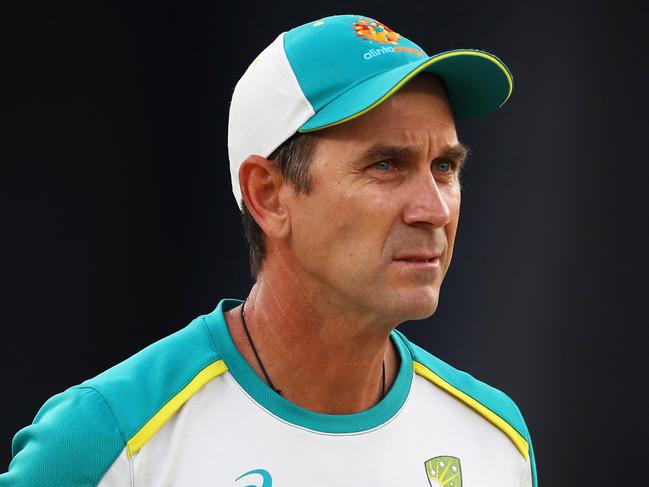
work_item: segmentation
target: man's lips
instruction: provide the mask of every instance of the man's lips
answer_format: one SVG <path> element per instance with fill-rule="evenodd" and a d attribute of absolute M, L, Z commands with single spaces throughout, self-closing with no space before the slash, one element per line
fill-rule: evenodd
<path fill-rule="evenodd" d="M 424 263 L 429 262 L 433 263 L 438 261 L 441 253 L 424 252 L 418 253 L 409 253 L 399 254 L 392 259 L 395 261 L 399 261 L 415 263 Z"/>
<path fill-rule="evenodd" d="M 423 259 L 409 259 L 405 258 L 407 259 L 396 259 L 394 260 L 395 262 L 411 264 L 436 264 L 439 262 L 439 258 Z"/>
<path fill-rule="evenodd" d="M 441 270 L 440 253 L 424 252 L 401 253 L 393 258 L 393 263 L 403 270 L 408 270 L 416 272 L 433 272 Z"/>

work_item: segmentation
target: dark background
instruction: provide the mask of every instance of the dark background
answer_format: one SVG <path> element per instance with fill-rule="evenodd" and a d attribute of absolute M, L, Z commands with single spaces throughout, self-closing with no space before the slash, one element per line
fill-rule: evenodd
<path fill-rule="evenodd" d="M 515 74 L 515 88 L 510 102 L 492 116 L 458 125 L 460 138 L 474 150 L 464 174 L 463 208 L 453 263 L 443 286 L 439 311 L 429 319 L 400 326 L 410 338 L 450 363 L 507 392 L 524 412 L 536 449 L 540 483 L 544 486 L 641 485 L 647 473 L 642 462 L 648 403 L 644 391 L 648 229 L 647 176 L 647 39 L 642 13 L 622 2 L 334 2 L 289 4 L 237 2 L 224 8 L 214 2 L 145 4 L 24 2 L 3 13 L 0 198 L 2 241 L 0 367 L 4 377 L 0 431 L 0 471 L 9 463 L 12 434 L 29 423 L 46 398 L 103 370 L 188 323 L 194 316 L 210 311 L 222 297 L 244 297 L 251 284 L 247 269 L 247 250 L 229 183 L 226 140 L 227 110 L 233 87 L 251 60 L 283 30 L 330 14 L 359 13 L 377 18 L 432 53 L 453 48 L 479 48 L 499 54 Z"/>

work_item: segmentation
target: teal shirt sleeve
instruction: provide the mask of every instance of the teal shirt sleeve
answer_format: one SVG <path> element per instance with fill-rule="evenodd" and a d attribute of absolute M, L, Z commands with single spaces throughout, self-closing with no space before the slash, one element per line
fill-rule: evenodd
<path fill-rule="evenodd" d="M 77 487 L 96 486 L 124 448 L 125 442 L 118 425 L 108 404 L 100 393 L 93 388 L 81 385 L 71 388 L 49 399 L 38 412 L 32 424 L 22 429 L 15 435 L 12 446 L 13 457 L 8 472 L 0 475 L 0 487 L 52 487 L 56 486 Z"/>

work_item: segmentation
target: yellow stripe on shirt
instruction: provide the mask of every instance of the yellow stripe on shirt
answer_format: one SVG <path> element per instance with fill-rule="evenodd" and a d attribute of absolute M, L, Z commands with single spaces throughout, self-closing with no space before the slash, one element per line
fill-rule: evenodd
<path fill-rule="evenodd" d="M 470 407 L 484 417 L 500 430 L 507 435 L 526 460 L 529 458 L 529 447 L 528 443 L 523 436 L 514 429 L 509 423 L 489 409 L 465 393 L 450 384 L 419 362 L 414 361 L 414 369 L 415 373 L 430 381 L 430 382 L 444 390 Z"/>
<path fill-rule="evenodd" d="M 206 384 L 211 380 L 224 373 L 228 368 L 222 359 L 214 362 L 203 369 L 181 390 L 174 396 L 150 419 L 140 429 L 127 443 L 127 450 L 130 458 L 141 449 L 154 435 L 180 408 L 187 401 Z"/>

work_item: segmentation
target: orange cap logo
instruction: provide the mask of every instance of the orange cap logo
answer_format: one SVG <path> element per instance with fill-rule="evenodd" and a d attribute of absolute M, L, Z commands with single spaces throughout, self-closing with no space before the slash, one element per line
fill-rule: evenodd
<path fill-rule="evenodd" d="M 381 44 L 397 44 L 400 37 L 400 35 L 385 25 L 375 20 L 367 18 L 361 18 L 358 23 L 354 23 L 353 27 L 356 32 L 357 36 L 363 39 L 377 42 Z"/>

